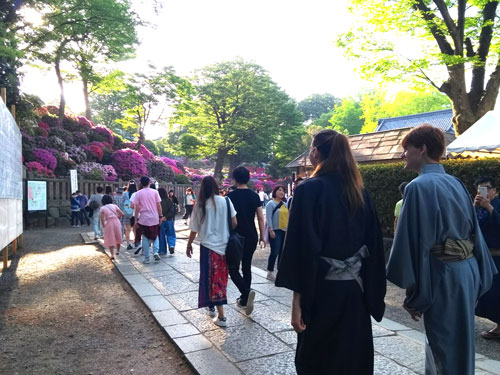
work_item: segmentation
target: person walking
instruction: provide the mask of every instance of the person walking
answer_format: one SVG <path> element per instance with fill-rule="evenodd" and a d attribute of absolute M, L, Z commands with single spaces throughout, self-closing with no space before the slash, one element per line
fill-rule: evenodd
<path fill-rule="evenodd" d="M 79 221 L 80 215 L 80 205 L 77 192 L 73 192 L 70 199 L 71 211 L 71 223 L 72 227 L 80 227 Z"/>
<path fill-rule="evenodd" d="M 175 211 L 176 214 L 180 214 L 181 210 L 180 209 L 180 205 L 178 199 L 175 195 L 175 193 L 173 190 L 169 190 L 168 195 L 168 196 L 172 201 L 174 205 Z M 174 223 L 175 221 L 175 216 L 174 218 Z"/>
<path fill-rule="evenodd" d="M 184 224 L 188 226 L 188 220 L 190 217 L 192 213 L 194 205 L 196 201 L 196 196 L 192 188 L 188 187 L 186 190 L 186 193 L 184 198 L 185 214 L 183 217 L 184 221 L 185 220 Z"/>
<path fill-rule="evenodd" d="M 285 188 L 280 185 L 276 185 L 272 191 L 272 196 L 273 200 L 269 201 L 266 206 L 266 217 L 269 240 L 271 251 L 268 259 L 267 272 L 267 278 L 271 280 L 275 280 L 274 271 L 274 267 L 277 259 L 279 268 L 279 266 L 283 245 L 288 223 L 288 209 L 283 201 L 285 194 Z"/>
<path fill-rule="evenodd" d="M 96 190 L 96 194 L 92 194 L 88 202 L 88 205 L 92 211 L 93 228 L 94 234 L 94 240 L 97 240 L 98 238 L 103 236 L 103 232 L 100 223 L 100 207 L 102 206 L 103 190 L 104 190 L 102 186 L 97 186 Z"/>
<path fill-rule="evenodd" d="M 363 375 L 374 374 L 374 355 L 371 316 L 378 321 L 382 319 L 385 307 L 384 298 L 386 290 L 385 263 L 381 229 L 374 206 L 369 194 L 363 187 L 363 182 L 350 148 L 347 137 L 333 130 L 323 130 L 315 135 L 311 145 L 309 158 L 314 168 L 312 177 L 301 183 L 295 191 L 287 234 L 275 284 L 293 291 L 291 323 L 298 335 L 295 362 L 298 375 L 309 374 Z"/>
<path fill-rule="evenodd" d="M 149 187 L 150 183 L 149 177 L 143 176 L 140 181 L 142 188 L 134 195 L 133 199 L 136 233 L 140 233 L 142 237 L 142 247 L 144 254 L 144 258 L 143 263 L 148 264 L 150 263 L 150 240 L 153 245 L 153 256 L 156 262 L 160 261 L 158 240 L 160 219 L 163 218 L 161 203 L 161 199 L 157 191 Z"/>
<path fill-rule="evenodd" d="M 117 205 L 113 203 L 113 198 L 109 195 L 105 194 L 102 199 L 102 203 L 103 205 L 100 210 L 100 217 L 101 223 L 104 233 L 104 246 L 109 248 L 111 256 L 110 260 L 114 260 L 114 249 L 116 245 L 116 254 L 119 255 L 119 252 L 122 241 L 122 228 L 120 220 L 123 216 L 123 213 Z"/>
<path fill-rule="evenodd" d="M 200 243 L 200 270 L 198 308 L 208 307 L 209 315 L 214 318 L 214 323 L 224 328 L 227 324 L 223 306 L 227 302 L 227 293 L 228 271 L 225 256 L 225 252 L 230 234 L 228 223 L 228 204 L 231 217 L 231 223 L 233 228 L 237 226 L 236 212 L 230 200 L 219 196 L 219 188 L 215 179 L 211 176 L 205 176 L 200 184 L 199 200 L 194 209 L 190 224 L 190 233 L 185 254 L 191 259 L 193 252 L 192 244 L 197 235 Z M 217 310 L 217 317 L 215 311 L 215 306 Z"/>
<path fill-rule="evenodd" d="M 402 182 L 398 187 L 398 189 L 401 195 L 402 199 L 397 202 L 395 206 L 394 213 L 394 233 L 396 230 L 397 224 L 401 210 L 403 202 L 404 190 L 408 182 Z"/>
<path fill-rule="evenodd" d="M 127 191 L 123 193 L 124 199 L 124 209 L 123 209 L 125 220 L 125 238 L 127 246 L 127 250 L 131 250 L 134 248 L 131 244 L 130 234 L 133 230 L 134 224 L 134 210 L 132 206 L 132 197 L 137 190 L 135 180 L 130 180 L 127 186 Z M 134 232 L 134 239 L 137 238 Z"/>
<path fill-rule="evenodd" d="M 88 197 L 79 190 L 76 191 L 77 195 L 78 194 L 77 198 L 80 205 L 80 222 L 83 227 L 84 222 L 85 223 L 89 226 L 90 226 L 90 220 L 88 216 L 87 211 Z"/>
<path fill-rule="evenodd" d="M 258 238 L 254 220 L 257 214 L 260 237 L 260 243 L 262 247 L 266 247 L 265 234 L 265 225 L 263 211 L 260 199 L 258 194 L 248 188 L 247 184 L 250 178 L 250 174 L 248 169 L 244 167 L 238 167 L 233 170 L 232 176 L 237 188 L 228 194 L 229 199 L 231 200 L 237 213 L 237 226 L 235 230 L 240 235 L 245 238 L 241 264 L 243 277 L 240 273 L 240 268 L 239 264 L 229 268 L 229 272 L 231 279 L 238 289 L 241 295 L 237 300 L 237 305 L 245 309 L 247 316 L 253 312 L 255 293 L 251 288 L 252 274 L 251 270 L 252 258 L 257 246 Z"/>
<path fill-rule="evenodd" d="M 494 181 L 491 177 L 483 176 L 476 180 L 474 184 L 478 192 L 474 200 L 474 205 L 480 228 L 496 267 L 500 270 L 500 200 L 497 196 L 496 186 Z M 492 286 L 489 291 L 480 298 L 476 307 L 475 315 L 488 319 L 496 324 L 492 329 L 480 333 L 482 338 L 492 340 L 500 340 L 500 274 L 494 275 Z"/>
<path fill-rule="evenodd" d="M 125 200 L 124 195 L 124 191 L 123 187 L 118 187 L 114 196 L 112 196 L 113 202 L 113 204 L 117 206 L 122 212 L 123 214 L 120 218 L 120 220 L 122 231 L 122 239 L 124 234 L 126 222 L 126 216 L 124 215 L 124 206 Z"/>
<path fill-rule="evenodd" d="M 170 254 L 173 255 L 175 251 L 176 239 L 176 235 L 174 227 L 174 221 L 175 217 L 176 209 L 172 200 L 168 196 L 166 190 L 162 188 L 157 189 L 161 199 L 162 212 L 164 216 L 160 224 L 159 247 L 159 255 L 167 255 L 167 242 L 168 244 L 168 249 Z"/>
<path fill-rule="evenodd" d="M 493 276 L 497 271 L 481 232 L 469 192 L 460 180 L 446 173 L 439 161 L 445 150 L 444 134 L 441 130 L 425 123 L 413 129 L 403 138 L 402 145 L 404 150 L 402 154 L 406 169 L 418 172 L 418 176 L 405 187 L 403 202 L 387 267 L 387 279 L 407 291 L 403 306 L 414 320 L 418 320 L 423 316 L 427 340 L 425 374 L 464 375 L 474 374 L 475 362 L 474 311 L 477 300 L 491 288 Z"/>

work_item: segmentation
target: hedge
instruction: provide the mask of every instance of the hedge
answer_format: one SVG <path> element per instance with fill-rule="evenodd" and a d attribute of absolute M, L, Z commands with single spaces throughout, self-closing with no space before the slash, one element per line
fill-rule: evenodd
<path fill-rule="evenodd" d="M 408 182 L 417 177 L 417 173 L 405 171 L 403 162 L 398 163 L 382 164 L 374 164 L 360 165 L 359 168 L 363 178 L 365 187 L 369 192 L 375 204 L 380 220 L 383 232 L 385 236 L 393 236 L 394 206 L 401 198 L 398 188 L 401 182 L 406 181 Z M 500 174 L 500 159 L 488 158 L 490 159 L 451 159 L 442 162 L 446 172 L 457 177 L 464 182 L 472 197 L 476 194 L 473 183 L 480 176 L 487 175 L 498 181 Z"/>

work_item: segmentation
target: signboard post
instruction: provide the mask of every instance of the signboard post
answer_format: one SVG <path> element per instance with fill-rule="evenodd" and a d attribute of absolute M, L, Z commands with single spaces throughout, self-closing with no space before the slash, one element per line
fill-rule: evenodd
<path fill-rule="evenodd" d="M 73 169 L 71 170 L 70 171 L 70 178 L 71 194 L 78 190 L 78 183 L 77 170 Z"/>
<path fill-rule="evenodd" d="M 26 189 L 27 195 L 27 212 L 39 212 L 41 211 L 45 213 L 45 226 L 48 227 L 47 196 L 47 181 L 34 181 L 28 180 Z"/>

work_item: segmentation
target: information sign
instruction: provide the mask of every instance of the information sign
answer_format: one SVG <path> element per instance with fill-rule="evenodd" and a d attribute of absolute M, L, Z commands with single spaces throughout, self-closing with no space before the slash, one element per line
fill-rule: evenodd
<path fill-rule="evenodd" d="M 47 211 L 47 185 L 46 181 L 27 181 L 27 207 L 28 211 Z"/>

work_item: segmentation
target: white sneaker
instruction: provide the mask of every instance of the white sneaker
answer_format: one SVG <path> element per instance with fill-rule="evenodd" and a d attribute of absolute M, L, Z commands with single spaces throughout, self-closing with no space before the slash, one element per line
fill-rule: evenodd
<path fill-rule="evenodd" d="M 222 318 L 217 317 L 213 319 L 214 324 L 215 324 L 220 327 L 227 327 L 227 322 L 225 317 L 223 318 Z"/>
<path fill-rule="evenodd" d="M 274 281 L 275 281 L 275 276 L 273 272 L 272 271 L 268 271 L 267 274 L 266 278 L 269 280 Z"/>
<path fill-rule="evenodd" d="M 207 307 L 208 315 L 213 318 L 214 316 L 215 318 L 217 314 L 215 310 L 215 307 L 209 308 L 211 307 Z"/>
<path fill-rule="evenodd" d="M 254 307 L 255 291 L 253 290 L 252 289 L 249 293 L 245 310 L 246 315 L 250 315 L 253 311 Z"/>
<path fill-rule="evenodd" d="M 156 262 L 160 261 L 160 255 L 158 253 L 154 253 L 153 256 Z"/>

